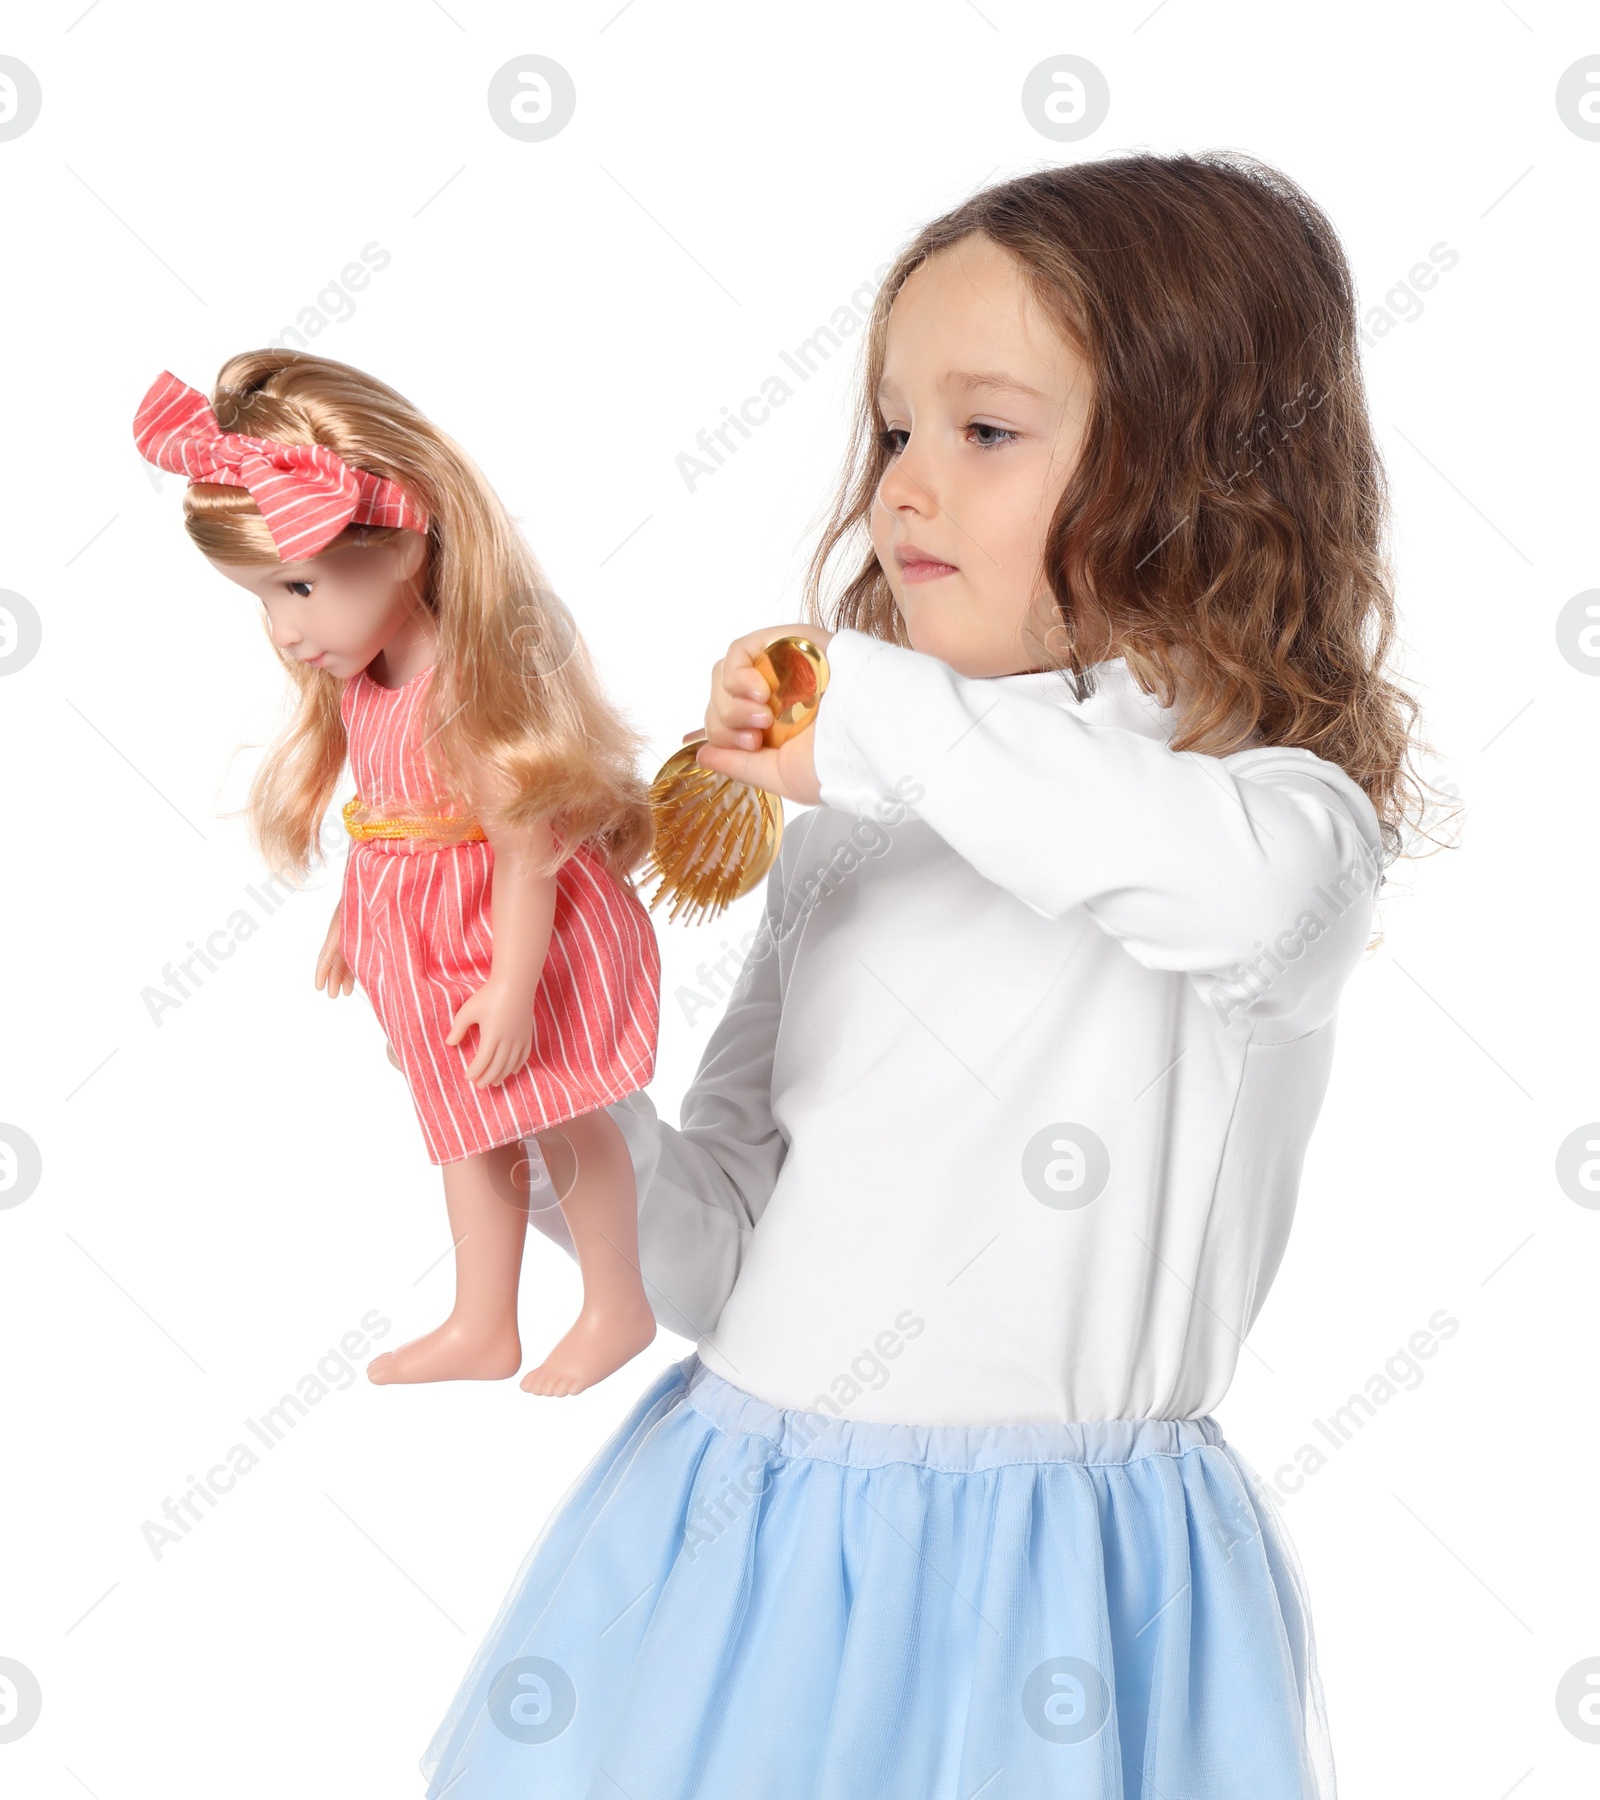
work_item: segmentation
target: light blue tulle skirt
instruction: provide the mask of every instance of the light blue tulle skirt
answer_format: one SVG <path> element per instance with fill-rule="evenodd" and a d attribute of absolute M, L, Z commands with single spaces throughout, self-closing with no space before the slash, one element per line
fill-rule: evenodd
<path fill-rule="evenodd" d="M 769 1405 L 719 1377 L 692 1355 L 661 1373 L 579 1478 L 541 1531 L 422 1761 L 430 1800 L 1197 1800 L 1333 1800 L 1333 1773 L 1304 1585 L 1271 1496 L 1207 1417 L 965 1427 L 873 1423 Z"/>

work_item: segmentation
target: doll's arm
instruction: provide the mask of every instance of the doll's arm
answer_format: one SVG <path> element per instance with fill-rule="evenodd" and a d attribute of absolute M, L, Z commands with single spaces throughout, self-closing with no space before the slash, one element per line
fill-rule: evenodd
<path fill-rule="evenodd" d="M 466 1075 L 481 1088 L 501 1082 L 521 1069 L 531 1052 L 535 996 L 543 970 L 553 926 L 558 878 L 548 870 L 554 844 L 548 820 L 527 831 L 511 831 L 486 823 L 484 829 L 493 855 L 491 882 L 491 970 L 489 978 L 456 1011 L 445 1043 L 459 1044 L 473 1023 L 479 1027 L 479 1041 Z"/>
<path fill-rule="evenodd" d="M 531 831 L 511 833 L 492 826 L 484 826 L 493 857 L 491 884 L 491 979 L 505 984 L 526 1005 L 530 1015 L 551 939 L 558 878 L 547 870 L 555 852 L 550 824 L 547 819 Z"/>
<path fill-rule="evenodd" d="M 314 984 L 320 990 L 325 990 L 330 998 L 351 994 L 355 984 L 355 978 L 342 953 L 342 899 L 336 906 L 316 965 Z"/>
<path fill-rule="evenodd" d="M 652 1311 L 666 1328 L 693 1339 L 710 1333 L 733 1286 L 748 1239 L 773 1190 L 788 1145 L 771 1111 L 771 1074 L 782 998 L 769 909 L 783 892 L 780 862 L 768 877 L 769 926 L 760 933 L 732 987 L 724 1015 L 712 1031 L 697 1072 L 683 1100 L 678 1128 L 661 1119 L 647 1093 L 637 1091 L 607 1109 L 627 1140 L 637 1183 L 640 1265 Z M 558 1207 L 536 1208 L 532 1222 L 571 1253 L 573 1249 Z"/>
<path fill-rule="evenodd" d="M 1046 697 L 959 675 L 941 660 L 849 630 L 836 633 L 828 648 L 831 679 L 814 727 L 815 766 L 823 804 L 868 817 L 880 803 L 905 802 L 982 875 L 1048 918 L 1081 906 L 1143 966 L 1189 974 L 1206 998 L 1272 954 L 1275 963 L 1251 1014 L 1258 1036 L 1283 1038 L 1322 1024 L 1366 942 L 1382 856 L 1376 815 L 1365 793 L 1341 769 L 1303 749 L 1261 746 L 1220 757 L 1181 751 L 1126 727 L 1094 724 Z"/>

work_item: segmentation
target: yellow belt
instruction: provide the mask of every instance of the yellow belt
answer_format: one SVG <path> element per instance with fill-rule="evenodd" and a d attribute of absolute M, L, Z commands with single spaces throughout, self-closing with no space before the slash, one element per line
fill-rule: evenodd
<path fill-rule="evenodd" d="M 437 839 L 443 841 L 486 841 L 486 834 L 477 820 L 469 820 L 465 829 L 461 829 L 461 815 L 435 814 L 414 818 L 357 820 L 354 815 L 366 808 L 359 794 L 342 809 L 348 835 L 357 840 L 380 838 Z M 440 825 L 452 828 L 441 830 Z"/>

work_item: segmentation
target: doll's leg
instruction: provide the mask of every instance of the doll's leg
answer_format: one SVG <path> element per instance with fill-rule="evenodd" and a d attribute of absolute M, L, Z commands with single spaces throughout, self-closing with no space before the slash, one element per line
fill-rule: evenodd
<path fill-rule="evenodd" d="M 636 1186 L 630 1157 L 619 1128 L 603 1110 L 595 1110 L 539 1136 L 563 1197 L 560 1204 L 573 1240 L 584 1287 L 583 1305 L 577 1320 L 541 1364 L 520 1383 L 526 1391 L 550 1395 L 575 1394 L 617 1369 L 650 1344 L 657 1326 L 646 1296 L 638 1264 Z M 549 1141 L 559 1136 L 566 1148 Z"/>
<path fill-rule="evenodd" d="M 374 1359 L 368 1366 L 369 1379 L 380 1384 L 461 1379 L 502 1379 L 515 1374 L 522 1360 L 517 1324 L 517 1295 L 526 1225 L 526 1180 L 517 1181 L 517 1164 L 528 1155 L 520 1140 L 442 1167 L 451 1235 L 455 1245 L 455 1300 L 449 1317 L 438 1328 Z"/>

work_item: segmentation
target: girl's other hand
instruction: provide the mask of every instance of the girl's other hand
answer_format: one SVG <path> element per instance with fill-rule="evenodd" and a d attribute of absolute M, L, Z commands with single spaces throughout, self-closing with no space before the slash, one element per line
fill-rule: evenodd
<path fill-rule="evenodd" d="M 705 716 L 706 740 L 697 758 L 702 767 L 806 805 L 819 803 L 820 795 L 813 757 L 813 729 L 809 728 L 776 749 L 763 747 L 763 733 L 774 721 L 767 682 L 754 666 L 755 655 L 777 637 L 801 635 L 825 651 L 833 633 L 812 623 L 772 626 L 736 639 L 713 669 L 711 696 Z"/>
<path fill-rule="evenodd" d="M 316 965 L 315 986 L 320 990 L 325 988 L 330 998 L 351 994 L 356 978 L 343 957 L 341 946 L 342 900 L 336 908 Z"/>
<path fill-rule="evenodd" d="M 527 1061 L 531 1051 L 533 1007 L 531 997 L 506 983 L 490 978 L 467 999 L 454 1015 L 445 1043 L 456 1046 L 474 1022 L 479 1028 L 479 1044 L 466 1076 L 478 1087 L 496 1085 L 517 1072 Z"/>

